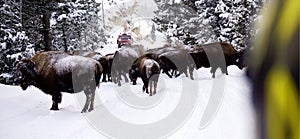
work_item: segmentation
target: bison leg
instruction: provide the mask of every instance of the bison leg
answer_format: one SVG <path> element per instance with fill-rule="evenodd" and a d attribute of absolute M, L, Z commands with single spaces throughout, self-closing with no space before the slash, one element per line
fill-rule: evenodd
<path fill-rule="evenodd" d="M 226 66 L 224 69 L 226 74 L 227 75 L 228 75 L 228 71 Z"/>
<path fill-rule="evenodd" d="M 118 79 L 118 86 L 121 86 L 121 81 L 122 80 Z"/>
<path fill-rule="evenodd" d="M 158 81 L 154 81 L 153 84 L 153 95 L 155 95 L 156 94 L 157 82 Z"/>
<path fill-rule="evenodd" d="M 172 69 L 171 75 L 173 76 L 171 77 L 176 76 L 176 73 L 175 72 L 177 71 L 173 70 Z"/>
<path fill-rule="evenodd" d="M 144 84 L 142 88 L 143 92 L 146 90 L 145 85 Z"/>
<path fill-rule="evenodd" d="M 153 86 L 153 81 L 150 80 L 149 84 L 150 90 L 150 96 L 154 95 L 153 94 L 153 89 L 152 86 L 153 88 L 152 84 Z"/>
<path fill-rule="evenodd" d="M 136 81 L 138 80 L 134 79 L 132 81 L 133 85 L 137 85 L 137 82 Z"/>
<path fill-rule="evenodd" d="M 215 73 L 217 69 L 218 68 L 212 67 L 210 72 L 213 74 L 212 77 L 213 78 L 215 78 Z"/>
<path fill-rule="evenodd" d="M 95 94 L 95 90 L 94 93 L 91 93 L 91 97 L 90 100 L 91 98 L 90 103 L 90 107 L 88 111 L 89 112 L 91 112 L 94 108 L 94 102 Z"/>
<path fill-rule="evenodd" d="M 107 81 L 112 82 L 112 78 L 110 72 L 108 75 L 107 73 L 108 79 L 109 80 Z"/>
<path fill-rule="evenodd" d="M 154 81 L 154 96 L 156 93 L 157 85 L 157 81 Z"/>
<path fill-rule="evenodd" d="M 52 110 L 59 110 L 58 105 L 58 103 L 61 103 L 62 97 L 61 93 L 59 92 L 60 93 L 56 93 L 52 94 L 52 99 L 53 103 L 51 108 L 49 109 Z"/>
<path fill-rule="evenodd" d="M 108 75 L 104 73 L 103 76 L 102 82 L 107 82 L 106 77 Z"/>
<path fill-rule="evenodd" d="M 169 71 L 165 69 L 164 70 L 164 71 L 170 79 L 171 77 L 172 79 L 172 75 L 170 75 Z"/>
<path fill-rule="evenodd" d="M 125 82 L 128 83 L 129 81 L 128 77 L 127 76 L 125 72 L 124 76 Z"/>
<path fill-rule="evenodd" d="M 146 89 L 146 93 L 149 94 L 148 88 L 149 80 L 149 79 L 142 78 L 143 84 L 144 82 L 143 89 L 143 93 Z"/>
<path fill-rule="evenodd" d="M 116 77 L 117 82 L 118 86 L 121 86 L 121 73 L 119 72 Z"/>
<path fill-rule="evenodd" d="M 83 113 L 87 112 L 87 108 L 88 109 L 92 99 L 92 94 L 90 90 L 91 89 L 88 89 L 84 90 L 84 92 L 86 96 L 86 101 L 84 106 L 81 112 L 82 113 Z"/>
<path fill-rule="evenodd" d="M 193 80 L 194 80 L 193 73 L 193 68 L 189 68 L 190 79 Z"/>

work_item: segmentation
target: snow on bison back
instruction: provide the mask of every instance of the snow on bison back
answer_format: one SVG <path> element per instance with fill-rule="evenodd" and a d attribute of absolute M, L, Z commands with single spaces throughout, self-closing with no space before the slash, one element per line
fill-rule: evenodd
<path fill-rule="evenodd" d="M 51 109 L 52 110 L 58 110 L 58 103 L 61 103 L 62 97 L 61 92 L 76 93 L 84 90 L 86 97 L 86 102 L 82 110 L 82 112 L 92 111 L 93 109 L 95 92 L 97 86 L 99 86 L 99 81 L 103 70 L 101 64 L 97 61 L 93 59 L 79 56 L 73 56 L 63 52 L 50 51 L 46 52 L 38 53 L 31 58 L 25 58 L 20 60 L 17 66 L 17 73 L 18 77 L 17 80 L 23 90 L 26 90 L 28 86 L 32 85 L 40 89 L 45 93 L 51 95 L 53 103 Z"/>

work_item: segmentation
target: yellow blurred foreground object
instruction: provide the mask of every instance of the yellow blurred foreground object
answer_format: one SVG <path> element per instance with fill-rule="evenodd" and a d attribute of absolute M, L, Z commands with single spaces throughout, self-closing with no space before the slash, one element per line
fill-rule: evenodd
<path fill-rule="evenodd" d="M 253 84 L 253 101 L 257 114 L 258 128 L 258 138 L 263 139 L 299 139 L 299 15 L 299 0 L 275 0 L 273 1 L 269 1 L 268 7 L 263 15 L 263 22 L 259 28 L 260 32 L 253 44 L 253 52 L 248 60 L 249 62 L 248 74 Z"/>

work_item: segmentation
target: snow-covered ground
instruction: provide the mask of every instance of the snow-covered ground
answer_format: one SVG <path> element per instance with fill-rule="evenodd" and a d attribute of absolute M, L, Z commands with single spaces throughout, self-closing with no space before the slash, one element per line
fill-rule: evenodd
<path fill-rule="evenodd" d="M 142 85 L 141 80 L 138 80 L 138 85 L 134 86 L 127 83 L 120 87 L 112 83 L 101 83 L 100 87 L 97 91 L 97 96 L 95 102 L 95 109 L 92 113 L 84 114 L 80 113 L 82 106 L 78 98 L 84 97 L 83 93 L 79 93 L 75 95 L 63 93 L 62 103 L 59 106 L 61 111 L 49 111 L 52 102 L 50 96 L 43 93 L 35 87 L 31 87 L 23 92 L 20 87 L 0 85 L 0 111 L 0 138 L 16 139 L 19 138 L 25 139 L 40 138 L 46 139 L 50 138 L 73 139 L 79 138 L 98 139 L 107 138 L 107 134 L 103 134 L 88 117 L 106 108 L 115 117 L 120 120 L 133 124 L 150 124 L 159 121 L 168 116 L 172 115 L 177 107 L 182 96 L 189 92 L 182 90 L 185 81 L 196 84 L 198 88 L 195 108 L 185 122 L 181 126 L 173 127 L 178 129 L 166 138 L 177 139 L 187 138 L 190 139 L 255 139 L 255 119 L 251 101 L 250 86 L 244 74 L 244 70 L 240 70 L 235 66 L 229 66 L 229 76 L 218 74 L 216 79 L 212 79 L 208 68 L 202 68 L 194 72 L 196 80 L 192 81 L 183 75 L 177 78 L 168 78 L 165 74 L 160 75 L 157 96 L 161 97 L 156 103 L 148 107 L 142 108 L 133 107 L 125 103 L 122 96 L 131 97 L 136 97 L 141 100 L 149 98 L 146 94 L 141 91 Z M 214 82 L 223 78 L 225 80 L 224 89 L 220 92 L 221 96 L 219 102 L 212 102 L 215 104 L 220 102 L 220 105 L 217 109 L 216 114 L 211 117 L 211 121 L 207 126 L 200 128 L 200 122 L 202 118 L 213 90 Z M 127 129 L 111 129 L 112 132 L 119 132 Z M 128 87 L 130 90 L 122 92 L 122 87 Z M 107 117 L 101 116 L 97 117 L 100 120 Z M 130 132 L 133 135 L 138 133 Z"/>

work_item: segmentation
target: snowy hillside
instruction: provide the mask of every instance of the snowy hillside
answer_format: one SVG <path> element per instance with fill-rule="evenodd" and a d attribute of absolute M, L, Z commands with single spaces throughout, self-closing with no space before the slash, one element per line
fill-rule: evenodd
<path fill-rule="evenodd" d="M 156 31 L 157 25 L 152 20 L 154 16 L 154 11 L 158 9 L 155 2 L 151 0 L 146 1 L 138 0 L 121 0 L 116 2 L 116 4 L 110 5 L 108 1 L 104 1 L 104 8 L 106 28 L 108 31 L 110 36 L 107 40 L 108 44 L 103 46 L 109 49 L 113 48 L 111 49 L 117 48 L 117 36 L 123 33 L 129 33 L 133 38 L 133 44 L 141 44 L 148 48 L 153 48 L 162 47 L 166 42 L 166 37 L 163 33 Z M 154 25 L 154 33 L 151 35 L 152 27 Z M 100 48 L 96 51 L 100 52 Z"/>
<path fill-rule="evenodd" d="M 216 79 L 212 79 L 208 68 L 202 68 L 194 72 L 196 80 L 192 81 L 184 76 L 169 79 L 165 74 L 160 75 L 157 97 L 161 97 L 152 105 L 143 108 L 139 108 L 128 105 L 121 99 L 123 95 L 130 98 L 136 97 L 143 101 L 149 97 L 141 91 L 142 85 L 141 80 L 138 80 L 138 85 L 134 86 L 129 84 L 124 84 L 121 88 L 112 83 L 101 83 L 100 87 L 97 91 L 95 102 L 95 110 L 87 114 L 81 114 L 80 111 L 83 105 L 80 105 L 80 99 L 84 93 L 74 95 L 63 93 L 62 103 L 59 106 L 61 111 L 50 111 L 51 101 L 51 97 L 45 94 L 36 88 L 32 87 L 23 92 L 20 87 L 0 85 L 0 107 L 1 111 L 0 118 L 0 138 L 18 139 L 16 138 L 29 139 L 35 138 L 52 139 L 56 138 L 67 139 L 85 138 L 92 139 L 107 138 L 107 133 L 98 132 L 97 126 L 89 117 L 97 112 L 107 110 L 116 118 L 132 124 L 149 124 L 157 122 L 171 115 L 180 104 L 181 97 L 191 92 L 182 89 L 185 82 L 196 84 L 198 88 L 195 108 L 191 114 L 181 126 L 175 127 L 176 131 L 166 138 L 177 139 L 187 138 L 192 139 L 200 138 L 207 139 L 255 139 L 255 123 L 254 114 L 251 101 L 249 84 L 244 75 L 244 71 L 239 70 L 235 65 L 228 68 L 229 76 L 218 74 Z M 224 90 L 220 91 L 220 98 L 219 102 L 212 102 L 215 104 L 221 102 L 217 109 L 216 114 L 211 117 L 211 121 L 205 127 L 200 127 L 200 123 L 213 90 L 214 82 L 224 79 L 225 83 Z M 116 133 L 130 130 L 120 128 L 118 129 L 109 129 Z M 95 119 L 100 121 L 107 118 L 104 113 Z M 127 86 L 130 90 L 123 92 L 119 92 Z M 128 133 L 132 135 L 139 133 L 133 132 Z M 112 125 L 117 127 L 120 125 Z"/>

